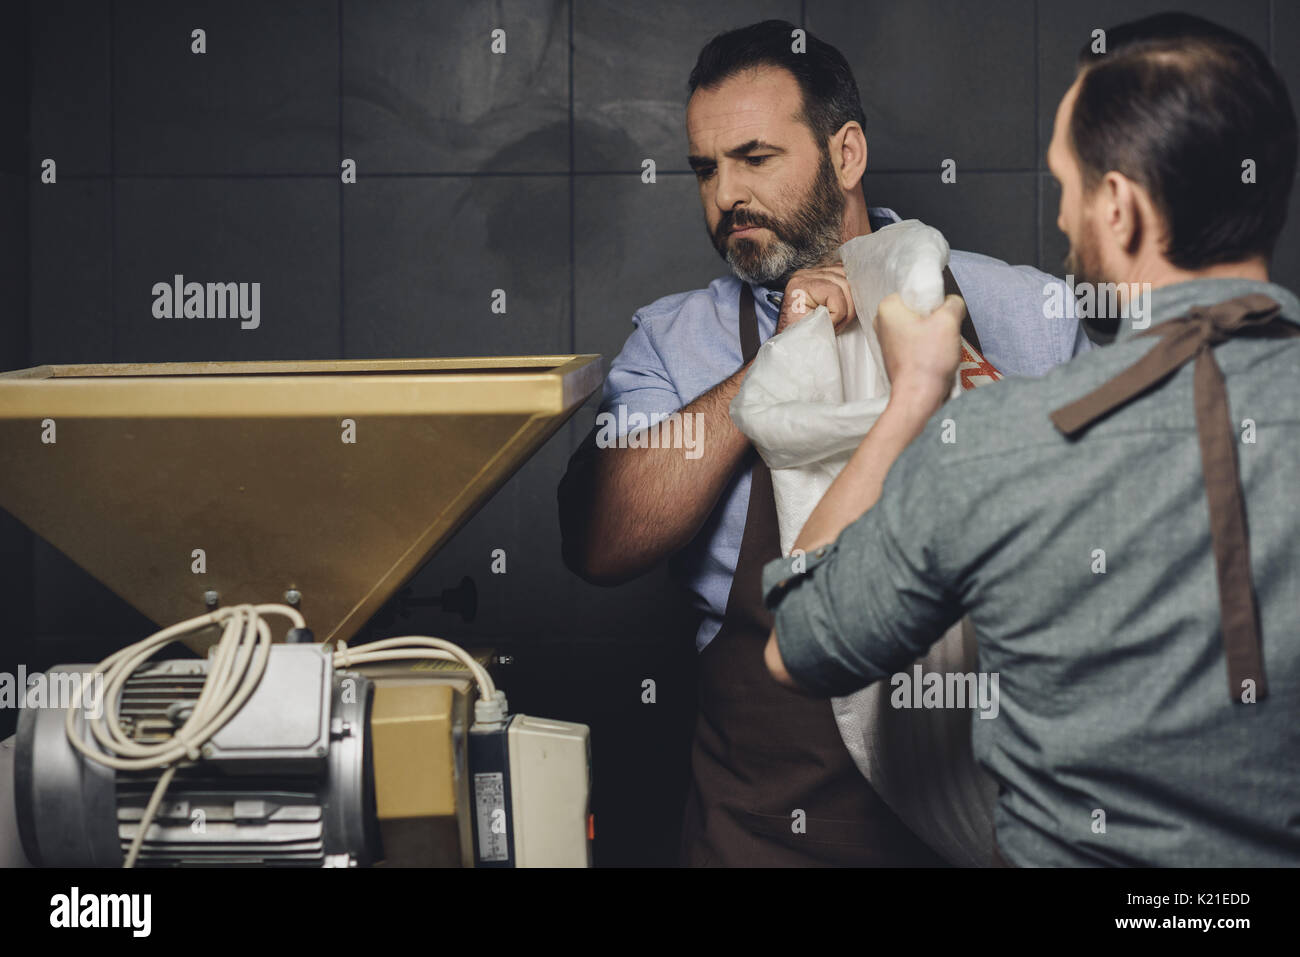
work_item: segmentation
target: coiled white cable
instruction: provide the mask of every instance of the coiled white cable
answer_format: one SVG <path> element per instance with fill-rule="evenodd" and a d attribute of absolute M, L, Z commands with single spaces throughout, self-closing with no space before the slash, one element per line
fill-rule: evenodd
<path fill-rule="evenodd" d="M 99 718 L 86 717 L 86 724 L 102 750 L 95 748 L 76 733 L 75 716 L 80 704 L 75 700 L 66 713 L 65 729 L 69 741 L 84 757 L 119 771 L 164 769 L 147 804 L 123 867 L 134 867 L 149 828 L 180 762 L 200 760 L 203 746 L 229 722 L 258 687 L 266 668 L 272 644 L 271 630 L 261 616 L 275 613 L 290 618 L 295 628 L 305 628 L 305 620 L 296 609 L 282 604 L 244 605 L 227 607 L 171 626 L 106 658 L 94 669 L 104 675 L 104 701 Z M 143 744 L 129 736 L 120 723 L 118 703 L 127 681 L 156 651 L 183 636 L 216 624 L 223 625 L 222 636 L 211 652 L 206 678 L 188 718 L 168 738 Z M 503 702 L 487 670 L 461 647 L 445 640 L 421 635 L 378 640 L 352 649 L 338 641 L 332 661 L 337 669 L 383 661 L 425 659 L 457 661 L 469 670 L 478 685 L 480 699 Z"/>

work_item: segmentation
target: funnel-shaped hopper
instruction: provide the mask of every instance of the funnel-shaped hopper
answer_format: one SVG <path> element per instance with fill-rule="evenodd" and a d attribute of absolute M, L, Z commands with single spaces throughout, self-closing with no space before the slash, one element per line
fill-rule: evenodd
<path fill-rule="evenodd" d="M 56 365 L 0 374 L 0 505 L 161 627 L 206 612 L 205 593 L 216 592 L 221 604 L 280 602 L 291 588 L 301 593 L 301 609 L 318 640 L 349 638 L 452 535 L 601 384 L 599 355 L 407 360 Z"/>

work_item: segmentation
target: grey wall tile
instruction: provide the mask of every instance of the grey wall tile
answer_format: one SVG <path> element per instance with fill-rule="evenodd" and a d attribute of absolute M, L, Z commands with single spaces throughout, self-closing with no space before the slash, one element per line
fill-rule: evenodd
<path fill-rule="evenodd" d="M 65 179 L 53 184 L 31 183 L 29 191 L 30 213 L 30 364 L 113 361 L 111 184 L 107 179 Z"/>
<path fill-rule="evenodd" d="M 591 1 L 579 3 L 574 10 L 574 66 L 575 170 L 639 170 L 644 158 L 654 158 L 659 169 L 685 169 L 687 150 L 685 124 L 688 77 L 703 45 L 718 33 L 770 18 L 785 19 L 799 25 L 800 4 L 791 0 L 716 0 L 707 4 L 684 2 L 633 4 Z"/>
<path fill-rule="evenodd" d="M 339 353 L 338 185 L 331 179 L 258 179 L 136 179 L 120 181 L 117 186 L 115 318 L 119 361 L 167 361 L 237 359 L 335 358 Z M 260 282 L 260 326 L 242 329 L 239 318 L 154 318 L 154 283 L 171 282 L 178 273 L 188 282 Z"/>
<path fill-rule="evenodd" d="M 1105 29 L 1173 9 L 1203 17 L 1235 30 L 1257 43 L 1264 49 L 1268 50 L 1268 0 L 1235 0 L 1230 5 L 1214 0 L 1180 0 L 1174 4 L 1166 0 L 1094 0 L 1086 4 L 1069 4 L 1038 0 L 1039 37 L 1038 51 L 1040 153 L 1038 160 L 1041 167 L 1046 168 L 1043 156 L 1050 141 L 1055 113 L 1064 94 L 1073 81 L 1078 51 L 1089 40 L 1094 29 Z"/>
<path fill-rule="evenodd" d="M 562 176 L 510 177 L 363 178 L 344 188 L 345 260 L 345 346 L 348 357 L 505 355 L 569 351 L 569 238 L 568 179 Z M 493 289 L 505 290 L 506 314 L 491 311 Z"/>
<path fill-rule="evenodd" d="M 0 128 L 6 132 L 0 144 L 0 174 L 26 175 L 31 168 L 28 162 L 29 103 L 30 99 L 28 54 L 30 47 L 30 32 L 28 26 L 28 4 L 6 11 L 4 19 L 4 29 L 0 31 Z"/>
<path fill-rule="evenodd" d="M 114 72 L 116 165 L 119 173 L 336 173 L 338 169 L 339 60 L 336 4 L 306 0 L 280 0 L 272 5 L 249 0 L 207 0 L 178 4 L 164 0 L 136 0 L 116 5 Z M 191 53 L 191 32 L 198 27 L 206 31 L 207 53 Z"/>
<path fill-rule="evenodd" d="M 343 88 L 344 152 L 365 172 L 563 171 L 568 169 L 569 78 L 568 71 L 568 4 L 557 0 L 508 0 L 492 4 L 466 4 L 457 0 L 347 0 L 343 6 Z M 505 30 L 506 53 L 492 53 L 492 32 Z"/>
<path fill-rule="evenodd" d="M 808 29 L 839 47 L 854 70 L 866 116 L 871 166 L 877 170 L 934 169 L 947 157 L 968 168 L 1026 168 L 1034 165 L 1035 145 L 1033 123 L 1034 50 L 1033 9 L 1030 0 L 989 0 L 976 4 L 953 0 L 922 0 L 905 4 L 878 0 L 808 0 L 807 9 Z"/>
<path fill-rule="evenodd" d="M 1289 2 L 1273 3 L 1273 55 L 1275 63 L 1287 84 L 1294 109 L 1300 109 L 1300 5 Z M 1292 189 L 1288 221 L 1275 252 L 1272 267 L 1272 275 L 1275 280 L 1293 290 L 1300 290 L 1300 181 Z"/>
<path fill-rule="evenodd" d="M 959 164 L 955 183 L 942 183 L 938 169 L 933 173 L 874 173 L 869 169 L 864 180 L 865 197 L 869 205 L 890 207 L 905 219 L 918 219 L 941 230 L 952 248 L 985 254 L 1015 264 L 1037 264 L 1036 186 L 1034 173 L 964 173 Z"/>
<path fill-rule="evenodd" d="M 54 158 L 60 174 L 104 174 L 110 171 L 110 5 L 99 0 L 56 0 L 51 3 L 29 3 L 30 28 L 31 108 L 29 171 L 35 175 L 43 158 Z"/>
<path fill-rule="evenodd" d="M 13 173 L 0 173 L 0 303 L 5 304 L 0 316 L 0 372 L 28 366 L 27 298 L 28 284 L 27 178 Z M 0 603 L 6 610 L 4 634 L 0 639 L 0 670 L 12 672 L 14 666 L 26 658 L 32 623 L 32 562 L 33 536 L 24 526 L 4 510 L 4 502 L 0 500 Z M 3 709 L 6 713 L 0 713 L 0 736 L 11 734 L 16 718 L 11 709 Z M 26 90 L 24 84 L 6 92 L 18 95 Z"/>
<path fill-rule="evenodd" d="M 577 177 L 575 184 L 575 254 L 576 322 L 575 351 L 604 354 L 607 368 L 632 330 L 631 319 L 636 310 L 665 295 L 706 287 L 711 280 L 729 273 L 729 266 L 719 257 L 708 238 L 695 179 L 692 175 L 660 175 L 654 184 L 643 183 L 638 175 L 594 175 Z"/>
<path fill-rule="evenodd" d="M 1039 268 L 1054 275 L 1064 276 L 1064 260 L 1069 251 L 1069 241 L 1057 226 L 1061 191 L 1054 178 L 1050 173 L 1042 173 L 1039 177 L 1040 199 L 1040 257 Z"/>
<path fill-rule="evenodd" d="M 0 303 L 4 304 L 0 317 L 0 371 L 26 366 L 29 345 L 28 340 L 28 178 L 12 173 L 0 173 Z"/>
<path fill-rule="evenodd" d="M 1294 103 L 1300 102 L 1300 5 L 1284 1 L 1272 3 L 1272 53 L 1273 61 L 1286 81 Z"/>

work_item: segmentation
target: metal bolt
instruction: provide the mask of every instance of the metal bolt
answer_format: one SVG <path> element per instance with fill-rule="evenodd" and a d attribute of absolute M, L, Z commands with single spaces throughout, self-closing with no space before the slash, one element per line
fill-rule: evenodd
<path fill-rule="evenodd" d="M 220 598 L 219 593 L 215 590 L 207 590 L 204 594 L 204 600 L 207 607 L 214 608 L 219 602 Z"/>
<path fill-rule="evenodd" d="M 285 592 L 284 598 L 285 602 L 291 606 L 297 606 L 300 602 L 302 597 L 300 591 L 296 589 L 290 589 Z"/>
<path fill-rule="evenodd" d="M 204 744 L 201 750 L 203 757 L 210 758 L 215 754 L 212 744 Z"/>

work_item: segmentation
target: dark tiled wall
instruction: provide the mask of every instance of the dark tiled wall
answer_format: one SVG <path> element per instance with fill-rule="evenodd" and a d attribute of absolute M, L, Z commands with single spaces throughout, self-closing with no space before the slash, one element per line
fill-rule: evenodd
<path fill-rule="evenodd" d="M 0 13 L 0 162 L 0 370 L 25 367 L 28 354 L 28 196 L 25 176 L 28 126 L 28 83 L 26 7 Z M 33 547 L 34 535 L 0 508 L 0 607 L 5 609 L 0 631 L 0 672 L 13 673 L 18 663 L 31 658 Z M 14 722 L 12 714 L 7 718 L 0 710 L 0 736 L 6 735 Z"/>
<path fill-rule="evenodd" d="M 955 245 L 1057 272 L 1065 248 L 1055 229 L 1056 195 L 1042 160 L 1056 103 L 1069 82 L 1076 50 L 1093 29 L 1173 6 L 1217 18 L 1267 46 L 1300 92 L 1298 6 L 1273 0 L 1091 0 L 1087 4 L 1025 0 L 782 0 L 638 3 L 542 0 L 466 3 L 461 0 L 65 1 L 32 3 L 24 34 L 31 52 L 15 80 L 0 130 L 31 127 L 27 157 L 9 148 L 0 177 L 7 318 L 0 339 L 4 367 L 42 363 L 599 352 L 612 359 L 629 331 L 632 312 L 662 295 L 703 286 L 725 270 L 705 236 L 693 179 L 684 163 L 684 82 L 701 44 L 714 33 L 765 17 L 784 17 L 839 45 L 855 68 L 868 120 L 867 200 L 938 225 Z M 602 729 L 606 806 L 620 808 L 600 843 L 606 861 L 670 859 L 671 807 L 682 769 L 668 740 L 689 722 L 689 627 L 660 572 L 615 591 L 587 587 L 559 565 L 554 489 L 570 451 L 590 424 L 591 405 L 539 452 L 415 579 L 413 592 L 431 595 L 469 575 L 479 584 L 480 616 L 470 625 L 432 609 L 402 626 L 468 640 L 493 640 L 518 651 L 520 697 L 535 712 L 590 721 Z M 67 635 L 140 636 L 150 625 L 40 541 L 35 544 L 33 630 L 48 642 Z M 262 281 L 263 323 L 254 333 L 230 324 L 153 320 L 151 284 L 179 272 L 200 280 Z M 1275 267 L 1281 282 L 1300 286 L 1300 222 L 1294 212 Z M 639 704 L 641 678 L 659 679 L 660 712 Z M 35 174 L 45 156 L 59 161 L 58 186 L 40 186 Z M 509 574 L 489 575 L 490 552 L 508 550 Z M 958 183 L 942 185 L 938 166 L 947 157 L 958 161 Z M 491 30 L 506 29 L 507 55 L 488 52 Z M 359 182 L 340 184 L 339 161 L 356 160 Z M 491 289 L 507 289 L 507 315 L 488 309 Z M 190 53 L 190 30 L 207 30 L 207 54 Z M 642 159 L 656 159 L 658 182 L 641 183 Z M 27 287 L 12 273 L 31 251 Z"/>

